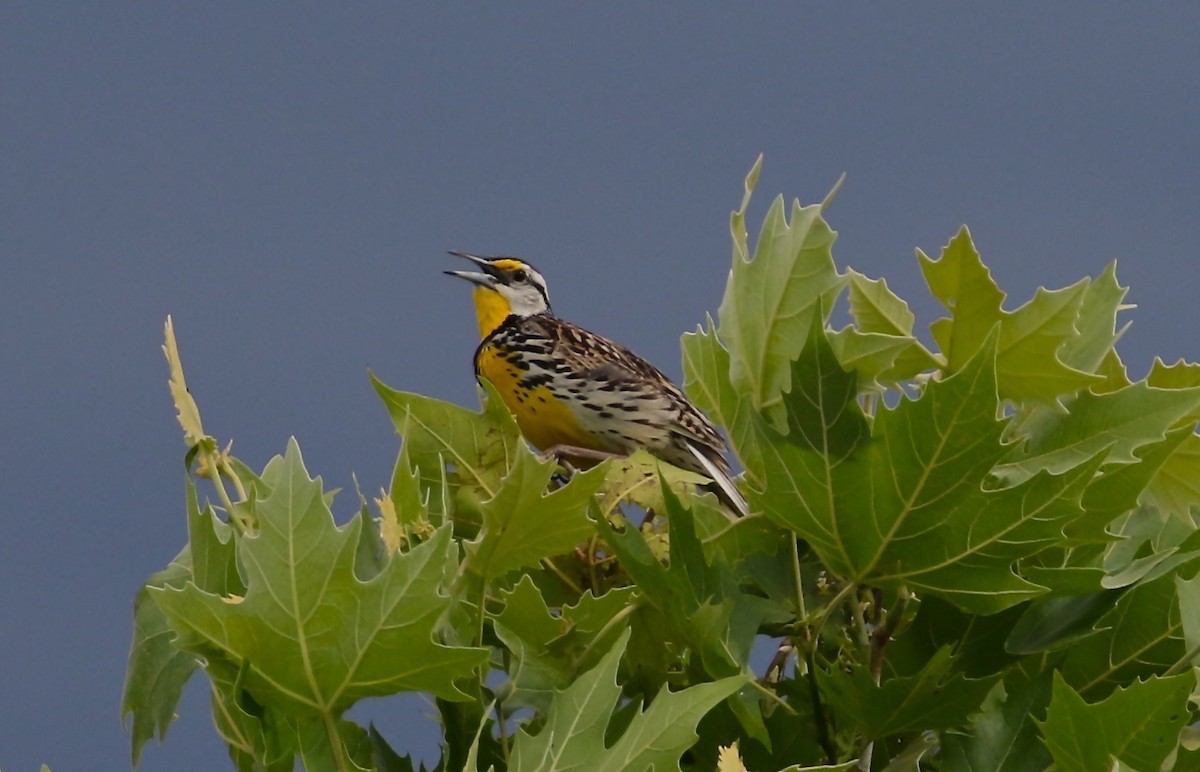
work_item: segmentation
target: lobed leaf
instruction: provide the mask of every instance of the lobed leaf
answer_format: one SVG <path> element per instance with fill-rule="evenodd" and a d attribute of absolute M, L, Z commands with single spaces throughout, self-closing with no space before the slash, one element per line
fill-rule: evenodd
<path fill-rule="evenodd" d="M 1059 359 L 1067 366 L 1080 371 L 1094 373 L 1100 368 L 1127 327 L 1117 330 L 1117 316 L 1119 312 L 1133 307 L 1122 303 L 1129 288 L 1118 285 L 1115 272 L 1116 262 L 1112 261 L 1096 279 L 1086 282 L 1077 317 L 1074 323 L 1076 334 L 1067 338 L 1057 353 Z"/>
<path fill-rule="evenodd" d="M 525 448 L 514 454 L 513 465 L 494 496 L 481 504 L 483 526 L 477 537 L 466 545 L 467 567 L 486 581 L 518 568 L 535 565 L 542 559 L 567 552 L 594 533 L 594 526 L 588 516 L 588 508 L 593 496 L 604 482 L 607 472 L 606 463 L 574 475 L 566 486 L 547 494 L 546 489 L 558 465 L 553 460 L 541 461 Z"/>
<path fill-rule="evenodd" d="M 359 698 L 416 689 L 451 699 L 465 697 L 453 682 L 470 674 L 486 658 L 486 650 L 442 645 L 433 637 L 452 599 L 443 590 L 457 566 L 448 528 L 406 554 L 394 555 L 379 573 L 364 582 L 354 574 L 354 562 L 363 523 L 361 513 L 338 529 L 322 494 L 320 481 L 308 478 L 294 440 L 283 457 L 267 468 L 277 476 L 270 495 L 254 503 L 260 527 L 257 536 L 237 541 L 237 554 L 246 574 L 245 597 L 220 595 L 190 583 L 183 587 L 151 590 L 183 649 L 234 668 L 246 667 L 244 689 L 259 703 L 299 716 L 335 717 Z"/>
<path fill-rule="evenodd" d="M 730 354 L 718 336 L 710 317 L 705 326 L 682 336 L 681 343 L 683 358 L 684 386 L 690 398 L 726 431 L 733 451 L 745 467 L 749 476 L 761 480 L 762 465 L 754 428 L 756 415 L 752 402 L 736 390 L 730 380 Z"/>
<path fill-rule="evenodd" d="M 1109 393 L 1084 392 L 1071 402 L 1069 412 L 1064 413 L 1048 410 L 1038 411 L 1022 425 L 1024 441 L 1012 447 L 996 473 L 1006 480 L 1020 480 L 1042 469 L 1058 474 L 1107 449 L 1110 463 L 1136 463 L 1140 460 L 1134 452 L 1146 445 L 1164 440 L 1168 432 L 1200 404 L 1200 387 L 1170 390 L 1154 388 L 1143 381 Z"/>
<path fill-rule="evenodd" d="M 670 526 L 669 561 L 665 566 L 638 532 L 630 528 L 618 532 L 605 521 L 598 521 L 598 528 L 608 544 L 638 588 L 642 606 L 654 609 L 674 638 L 699 654 L 705 672 L 714 678 L 740 672 L 746 667 L 755 632 L 768 611 L 761 600 L 743 592 L 729 566 L 717 555 L 710 564 L 696 535 L 690 511 L 684 509 L 675 495 L 664 484 L 663 491 Z"/>
<path fill-rule="evenodd" d="M 752 258 L 747 258 L 744 239 L 744 213 L 753 184 L 747 180 L 747 195 L 731 223 L 735 242 L 733 264 L 720 309 L 720 337 L 729 350 L 729 380 L 739 392 L 748 395 L 753 405 L 780 429 L 783 425 L 783 411 L 778 407 L 781 393 L 789 388 L 790 364 L 801 350 L 816 308 L 830 309 L 845 280 L 837 273 L 830 250 L 836 236 L 823 217 L 825 203 L 803 207 L 795 201 L 789 223 L 782 195 L 773 202 L 763 222 Z"/>
<path fill-rule="evenodd" d="M 964 729 L 951 730 L 943 736 L 943 752 L 949 768 L 982 772 L 1042 772 L 1050 765 L 1051 757 L 1043 745 L 1034 719 L 1035 715 L 1043 714 L 1050 697 L 1051 681 L 1049 674 L 1031 681 L 1016 672 L 997 684 Z"/>
<path fill-rule="evenodd" d="M 837 668 L 817 671 L 821 692 L 829 702 L 838 726 L 849 726 L 869 740 L 876 740 L 909 732 L 956 726 L 982 703 L 999 676 L 967 679 L 960 673 L 951 674 L 952 662 L 950 648 L 946 646 L 937 652 L 915 676 L 890 678 L 877 685 L 865 668 L 859 667 L 846 672 Z"/>
<path fill-rule="evenodd" d="M 1058 674 L 1054 676 L 1053 694 L 1045 721 L 1039 723 L 1046 744 L 1060 772 L 1085 771 L 1110 768 L 1114 758 L 1134 769 L 1143 770 L 1159 770 L 1176 748 L 1180 732 L 1189 719 L 1187 701 L 1196 680 L 1190 672 L 1175 676 L 1133 681 L 1115 691 L 1102 701 L 1088 705 Z"/>
<path fill-rule="evenodd" d="M 973 245 L 969 232 L 964 226 L 944 249 L 937 261 L 918 250 L 918 256 L 929 287 L 952 315 L 933 322 L 930 329 L 946 357 L 948 372 L 957 372 L 980 350 L 994 325 L 1000 326 L 996 363 L 998 390 L 1002 399 L 1033 400 L 1056 406 L 1060 397 L 1101 381 L 1100 376 L 1066 365 L 1057 353 L 1069 342 L 1080 335 L 1074 324 L 1080 315 L 1089 285 L 1087 279 L 1060 290 L 1038 289 L 1033 299 L 1013 312 L 1002 310 L 1005 294 L 998 288 Z M 1099 315 L 1101 311 L 1089 309 L 1089 314 Z M 1089 327 L 1090 344 L 1095 334 Z"/>
<path fill-rule="evenodd" d="M 1200 436 L 1190 431 L 1172 454 L 1164 460 L 1157 473 L 1147 486 L 1145 492 L 1145 501 L 1153 505 L 1161 512 L 1183 523 L 1192 524 L 1200 512 Z"/>
<path fill-rule="evenodd" d="M 149 596 L 149 587 L 181 586 L 191 577 L 190 556 L 186 549 L 163 570 L 153 575 L 139 591 L 134 602 L 134 630 L 122 698 L 122 722 L 130 732 L 132 764 L 136 768 L 144 745 L 157 735 L 160 742 L 164 741 L 169 727 L 176 717 L 175 711 L 184 686 L 200 662 L 194 654 L 178 650 L 173 643 L 173 635 L 165 617 Z M 130 716 L 133 722 L 126 723 Z"/>
<path fill-rule="evenodd" d="M 521 730 L 515 738 L 509 768 L 512 772 L 587 769 L 599 772 L 633 769 L 678 769 L 680 755 L 697 740 L 695 725 L 711 708 L 738 690 L 747 679 L 737 676 L 698 685 L 673 693 L 662 690 L 645 711 L 637 711 L 619 737 L 608 747 L 605 742 L 606 732 L 621 692 L 616 679 L 617 669 L 629 639 L 627 630 L 596 667 L 580 676 L 571 686 L 555 695 L 544 726 L 535 736 Z"/>
<path fill-rule="evenodd" d="M 1005 452 L 998 420 L 992 347 L 985 347 L 952 378 L 930 384 L 921 398 L 881 410 L 870 430 L 856 403 L 853 376 L 841 371 L 821 331 L 816 329 L 793 369 L 794 387 L 787 400 L 789 435 L 773 437 L 765 426 L 760 441 L 768 486 L 754 498 L 768 516 L 806 538 L 834 573 L 851 581 L 886 586 L 905 584 L 933 592 L 974 613 L 992 613 L 1045 592 L 1013 572 L 1013 563 L 1062 540 L 1064 526 L 1084 514 L 1079 502 L 1102 457 L 1085 459 L 1059 476 L 1042 474 L 1010 488 L 991 489 L 990 469 Z"/>
<path fill-rule="evenodd" d="M 1132 587 L 1119 598 L 1114 608 L 1104 615 L 1096 625 L 1096 632 L 1068 648 L 1058 670 L 1066 682 L 1081 696 L 1104 697 L 1118 685 L 1165 672 L 1186 653 L 1181 617 L 1176 594 L 1175 576 L 1165 575 Z"/>
<path fill-rule="evenodd" d="M 491 385 L 484 382 L 482 389 L 485 396 L 483 412 L 478 413 L 450 403 L 416 394 L 390 389 L 371 374 L 371 381 L 383 401 L 396 428 L 407 446 L 407 462 L 418 471 L 423 497 L 437 514 L 449 514 L 448 505 L 443 497 L 446 492 L 448 470 L 456 488 L 462 486 L 472 490 L 478 498 L 490 499 L 498 493 L 501 481 L 515 462 L 516 455 L 527 448 L 511 415 Z"/>
<path fill-rule="evenodd" d="M 122 701 L 122 720 L 132 715 L 131 744 L 133 766 L 137 766 L 143 746 L 157 734 L 160 741 L 164 740 L 185 684 L 201 662 L 195 654 L 178 648 L 167 618 L 151 596 L 151 589 L 182 588 L 190 582 L 208 591 L 224 595 L 244 594 L 244 585 L 238 572 L 235 550 L 236 538 L 234 529 L 217 518 L 211 507 L 199 508 L 194 480 L 189 477 L 186 482 L 189 543 L 165 569 L 152 576 L 136 597 L 134 607 L 134 631 Z"/>

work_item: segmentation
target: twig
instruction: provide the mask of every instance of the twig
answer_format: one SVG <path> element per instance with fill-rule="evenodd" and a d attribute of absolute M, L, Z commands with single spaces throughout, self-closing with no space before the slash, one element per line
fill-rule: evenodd
<path fill-rule="evenodd" d="M 551 558 L 544 558 L 541 563 L 559 578 L 566 585 L 577 594 L 582 595 L 583 591 L 581 587 L 568 576 L 555 564 Z"/>
<path fill-rule="evenodd" d="M 882 608 L 882 591 L 875 589 L 875 615 L 876 621 L 871 640 L 871 654 L 870 665 L 872 677 L 877 685 L 880 683 L 883 663 L 883 652 L 884 648 L 894 635 L 902 619 L 910 598 L 906 587 L 900 587 L 895 605 L 884 614 Z"/>
<path fill-rule="evenodd" d="M 599 540 L 599 535 L 595 534 L 591 538 L 588 543 L 586 554 L 586 559 L 591 587 L 590 588 L 594 595 L 598 596 L 601 594 L 596 567 L 596 552 Z"/>
<path fill-rule="evenodd" d="M 857 585 L 851 582 L 843 586 L 822 611 L 816 623 L 813 627 L 812 638 L 812 645 L 815 646 L 823 630 L 834 610 L 852 593 L 857 589 Z"/>
<path fill-rule="evenodd" d="M 825 754 L 827 763 L 834 764 L 837 760 L 837 753 L 831 737 L 828 724 L 820 697 L 816 674 L 815 652 L 810 648 L 806 647 L 805 652 L 808 679 L 810 684 L 810 695 L 817 731 L 817 739 Z"/>
<path fill-rule="evenodd" d="M 798 715 L 797 711 L 776 693 L 757 680 L 752 680 L 748 682 L 751 687 L 759 691 L 770 700 L 781 707 L 784 711 L 792 715 Z"/>
<path fill-rule="evenodd" d="M 852 600 L 852 611 L 860 645 L 869 663 L 874 661 L 873 642 L 872 632 L 868 628 L 861 599 L 856 595 Z M 857 768 L 863 772 L 870 772 L 873 755 L 873 740 L 867 742 L 860 753 Z M 872 666 L 872 675 L 876 685 L 879 685 L 879 677 Z"/>
<path fill-rule="evenodd" d="M 806 604 L 804 599 L 803 584 L 799 555 L 798 540 L 792 537 L 791 541 L 793 577 L 794 581 L 798 614 L 798 618 L 802 620 L 807 618 Z"/>
<path fill-rule="evenodd" d="M 503 713 L 500 701 L 496 700 L 494 704 L 497 723 L 502 754 L 506 762 L 509 758 L 509 746 Z"/>

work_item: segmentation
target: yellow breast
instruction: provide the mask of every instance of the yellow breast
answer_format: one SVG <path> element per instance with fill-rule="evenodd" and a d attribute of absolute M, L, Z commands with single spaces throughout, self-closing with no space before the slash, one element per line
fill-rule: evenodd
<path fill-rule="evenodd" d="M 527 373 L 508 361 L 505 355 L 495 345 L 485 345 L 478 353 L 476 361 L 477 372 L 493 384 L 514 416 L 523 436 L 537 448 L 545 450 L 561 444 L 597 450 L 607 450 L 599 440 L 584 429 L 566 404 L 558 400 L 546 384 L 528 388 L 520 383 Z"/>
<path fill-rule="evenodd" d="M 498 292 L 478 285 L 473 292 L 473 298 L 481 340 L 500 327 L 510 313 L 509 301 Z"/>

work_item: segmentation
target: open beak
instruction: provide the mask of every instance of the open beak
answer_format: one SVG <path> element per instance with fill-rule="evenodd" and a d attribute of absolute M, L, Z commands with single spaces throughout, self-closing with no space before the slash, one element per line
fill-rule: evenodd
<path fill-rule="evenodd" d="M 467 271 L 444 271 L 446 275 L 454 276 L 487 288 L 495 288 L 499 282 L 500 274 L 487 259 L 464 252 L 451 250 L 449 254 L 467 259 L 482 268 L 483 272 Z"/>

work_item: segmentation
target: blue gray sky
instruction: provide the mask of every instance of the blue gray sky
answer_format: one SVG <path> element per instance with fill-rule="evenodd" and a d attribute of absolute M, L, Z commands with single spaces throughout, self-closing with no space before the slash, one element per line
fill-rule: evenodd
<path fill-rule="evenodd" d="M 923 327 L 937 315 L 919 278 L 913 248 L 935 253 L 964 222 L 1012 303 L 1027 300 L 1037 285 L 1062 286 L 1117 260 L 1137 310 L 1121 349 L 1133 373 L 1143 374 L 1153 356 L 1198 358 L 1196 297 L 1200 292 L 1200 6 L 1193 4 L 781 3 L 715 7 L 669 1 L 656 4 L 361 4 L 333 7 L 227 4 L 6 3 L 0 9 L 0 464 L 0 769 L 121 769 L 129 760 L 118 709 L 135 590 L 184 543 L 183 447 L 169 401 L 160 343 L 164 317 L 173 314 L 190 385 L 210 431 L 259 468 L 295 434 L 308 464 L 331 487 L 377 489 L 387 481 L 398 442 L 365 377 L 369 367 L 391 386 L 475 405 L 470 359 L 476 341 L 467 288 L 443 276 L 447 248 L 522 255 L 543 269 L 558 313 L 617 339 L 679 377 L 678 337 L 718 306 L 729 261 L 728 214 L 740 202 L 743 177 L 760 151 L 766 163 L 749 220 L 757 223 L 776 192 L 817 201 L 844 171 L 848 177 L 830 212 L 839 263 L 882 277 L 914 304 Z M 211 727 L 203 678 L 195 678 L 165 746 L 146 749 L 143 770 L 221 769 L 226 756 Z M 412 699 L 373 702 L 356 711 L 400 746 L 433 758 L 437 746 L 427 707 Z"/>

